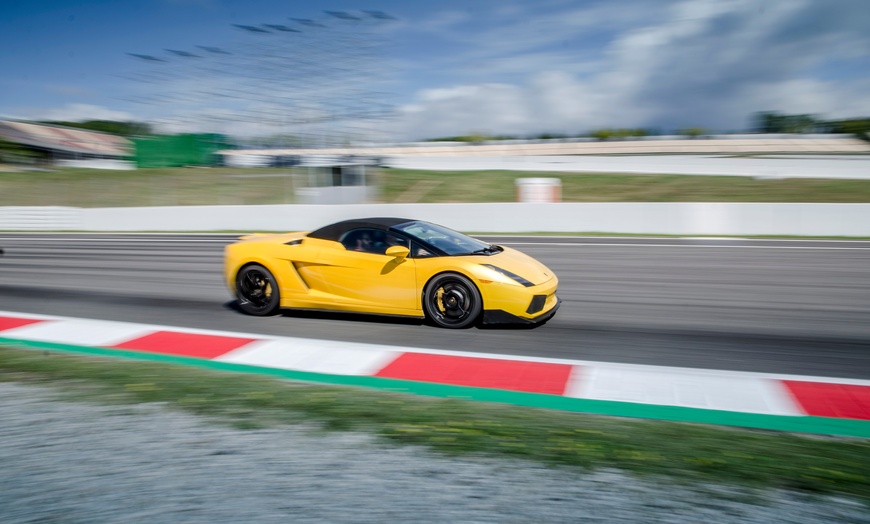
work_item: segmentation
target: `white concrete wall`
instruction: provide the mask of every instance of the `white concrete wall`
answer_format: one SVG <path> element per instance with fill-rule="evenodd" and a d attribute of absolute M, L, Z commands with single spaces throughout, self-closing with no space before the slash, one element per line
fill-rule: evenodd
<path fill-rule="evenodd" d="M 683 137 L 651 137 L 621 140 L 600 141 L 585 139 L 576 140 L 504 141 L 475 144 L 450 142 L 405 144 L 389 146 L 357 147 L 326 149 L 284 149 L 228 150 L 218 151 L 229 165 L 235 161 L 233 157 L 241 157 L 261 155 L 272 156 L 299 155 L 353 155 L 382 157 L 401 156 L 475 156 L 498 157 L 506 156 L 631 154 L 740 153 L 767 153 L 776 152 L 809 153 L 813 152 L 864 153 L 870 151 L 870 144 L 860 139 L 847 135 L 718 135 L 709 139 L 687 139 Z"/>
<path fill-rule="evenodd" d="M 330 186 L 326 187 L 312 187 L 296 188 L 295 193 L 297 201 L 302 204 L 353 204 L 373 201 L 376 197 L 378 192 L 378 188 L 371 186 Z"/>
<path fill-rule="evenodd" d="M 553 155 L 549 156 L 454 156 L 450 157 L 404 156 L 393 156 L 383 159 L 383 165 L 394 168 L 446 171 L 504 170 L 534 172 L 536 177 L 546 173 L 615 173 L 648 174 L 736 176 L 768 179 L 805 178 L 834 179 L 870 179 L 870 155 L 819 155 L 744 157 L 732 157 L 709 155 L 639 155 L 635 156 Z"/>
<path fill-rule="evenodd" d="M 133 170 L 137 169 L 135 162 L 115 159 L 99 159 L 77 160 L 69 159 L 71 160 L 58 160 L 55 165 L 66 167 L 79 168 L 118 170 Z"/>
<path fill-rule="evenodd" d="M 13 207 L 0 207 L 0 230 L 82 230 L 82 209 L 70 207 L 47 206 L 33 207 Z"/>
<path fill-rule="evenodd" d="M 371 216 L 398 216 L 432 221 L 458 230 L 477 232 L 591 232 L 636 234 L 719 235 L 870 236 L 870 204 L 777 204 L 755 203 L 485 203 L 481 204 L 373 204 L 337 205 L 200 206 L 83 209 L 77 208 L 23 207 L 0 207 L 0 230 L 163 231 L 281 231 L 310 230 L 338 220 Z"/>

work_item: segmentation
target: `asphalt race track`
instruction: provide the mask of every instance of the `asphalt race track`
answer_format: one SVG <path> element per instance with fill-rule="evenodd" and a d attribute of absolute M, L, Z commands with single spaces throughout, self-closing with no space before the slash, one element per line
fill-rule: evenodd
<path fill-rule="evenodd" d="M 249 317 L 237 311 L 221 277 L 222 248 L 234 235 L 144 235 L 0 233 L 0 310 L 264 334 L 340 340 L 463 351 L 640 364 L 870 379 L 870 242 L 846 241 L 534 237 L 482 237 L 489 241 L 513 246 L 543 261 L 559 275 L 562 308 L 548 324 L 532 329 L 503 328 L 439 329 L 420 321 L 356 315 L 300 312 L 265 318 Z"/>

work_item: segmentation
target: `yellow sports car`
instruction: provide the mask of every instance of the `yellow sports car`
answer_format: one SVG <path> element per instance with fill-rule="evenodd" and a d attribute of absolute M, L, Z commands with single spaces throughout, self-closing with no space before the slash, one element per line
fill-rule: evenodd
<path fill-rule="evenodd" d="M 340 311 L 427 318 L 439 326 L 447 328 L 464 328 L 476 323 L 543 323 L 554 315 L 560 302 L 556 295 L 558 280 L 552 271 L 531 257 L 510 248 L 489 244 L 441 226 L 422 221 L 398 218 L 367 218 L 339 222 L 314 231 L 270 235 L 260 234 L 244 236 L 225 248 L 225 274 L 228 287 L 237 296 L 241 310 L 251 315 L 269 315 L 281 308 Z"/>

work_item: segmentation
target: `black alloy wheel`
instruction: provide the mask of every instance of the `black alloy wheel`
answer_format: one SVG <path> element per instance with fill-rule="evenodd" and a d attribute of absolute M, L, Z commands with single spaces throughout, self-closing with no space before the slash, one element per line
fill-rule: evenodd
<path fill-rule="evenodd" d="M 274 313 L 280 305 L 280 295 L 276 279 L 264 266 L 253 264 L 241 268 L 236 278 L 236 290 L 240 308 L 247 314 L 258 316 L 265 316 Z"/>
<path fill-rule="evenodd" d="M 467 278 L 461 275 L 453 273 L 448 273 L 435 277 L 427 286 L 423 298 L 424 309 L 429 318 L 440 327 L 458 329 L 468 327 L 476 321 L 482 310 L 482 300 L 479 292 L 475 285 Z"/>

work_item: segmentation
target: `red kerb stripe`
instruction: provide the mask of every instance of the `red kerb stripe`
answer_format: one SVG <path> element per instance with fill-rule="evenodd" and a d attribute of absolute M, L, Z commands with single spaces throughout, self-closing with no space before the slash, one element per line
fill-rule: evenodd
<path fill-rule="evenodd" d="M 870 420 L 870 386 L 792 381 L 782 381 L 807 414 L 813 416 Z"/>
<path fill-rule="evenodd" d="M 184 333 L 164 331 L 160 331 L 113 346 L 112 348 L 133 350 L 210 359 L 215 358 L 254 341 L 255 339 Z"/>
<path fill-rule="evenodd" d="M 405 353 L 374 375 L 379 377 L 445 384 L 559 395 L 563 394 L 573 366 L 569 365 L 454 356 L 414 353 Z"/>
<path fill-rule="evenodd" d="M 6 330 L 24 326 L 36 323 L 43 322 L 43 320 L 0 316 L 0 332 Z"/>

